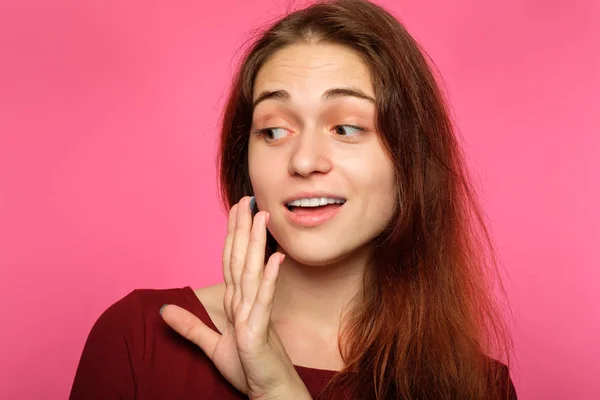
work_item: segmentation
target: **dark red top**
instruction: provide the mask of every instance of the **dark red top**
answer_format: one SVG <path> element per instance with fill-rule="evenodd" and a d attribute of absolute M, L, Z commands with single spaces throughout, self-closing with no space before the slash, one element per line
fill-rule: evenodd
<path fill-rule="evenodd" d="M 186 309 L 194 314 L 213 330 L 219 332 L 190 286 L 182 288 L 158 290 L 152 289 L 141 289 L 135 290 L 108 308 L 99 318 L 92 328 L 83 350 L 70 395 L 70 400 L 135 400 L 163 400 L 167 399 L 188 400 L 210 399 L 221 400 L 248 399 L 224 379 L 201 349 L 178 334 L 163 321 L 159 311 L 163 304 L 175 304 Z M 336 372 L 296 366 L 297 371 L 314 399 Z"/>
<path fill-rule="evenodd" d="M 178 334 L 163 321 L 158 311 L 163 304 L 175 304 L 188 310 L 194 314 L 213 330 L 219 331 L 190 286 L 173 289 L 141 289 L 135 290 L 108 308 L 97 320 L 90 332 L 83 350 L 71 391 L 70 400 L 162 400 L 166 399 L 189 400 L 221 400 L 248 399 L 225 380 L 201 349 Z M 297 371 L 314 399 L 336 372 L 332 371 L 296 366 Z M 511 398 L 517 399 L 511 384 Z"/>

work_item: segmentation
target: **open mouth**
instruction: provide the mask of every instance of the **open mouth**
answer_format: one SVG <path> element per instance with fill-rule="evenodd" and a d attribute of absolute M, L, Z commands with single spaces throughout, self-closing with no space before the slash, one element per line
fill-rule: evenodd
<path fill-rule="evenodd" d="M 293 200 L 284 204 L 287 208 L 286 217 L 288 221 L 297 226 L 308 228 L 316 227 L 328 221 L 336 216 L 341 210 L 342 206 L 346 203 L 346 199 L 329 197 L 308 197 Z"/>
<path fill-rule="evenodd" d="M 311 198 L 301 199 L 295 200 L 286 204 L 287 209 L 293 213 L 300 214 L 305 214 L 320 213 L 325 212 L 336 209 L 342 206 L 346 201 L 345 199 L 331 198 L 322 197 L 320 198 Z"/>

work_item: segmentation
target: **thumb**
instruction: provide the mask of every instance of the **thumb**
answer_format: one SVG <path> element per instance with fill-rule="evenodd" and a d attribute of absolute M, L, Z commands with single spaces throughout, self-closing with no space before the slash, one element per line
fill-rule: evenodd
<path fill-rule="evenodd" d="M 192 313 L 176 305 L 164 305 L 160 312 L 163 319 L 172 329 L 202 349 L 207 356 L 212 360 L 212 356 L 217 343 L 222 335 L 210 328 Z"/>

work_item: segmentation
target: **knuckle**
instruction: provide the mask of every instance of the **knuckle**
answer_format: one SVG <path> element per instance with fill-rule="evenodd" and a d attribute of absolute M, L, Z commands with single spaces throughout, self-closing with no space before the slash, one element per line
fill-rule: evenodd
<path fill-rule="evenodd" d="M 183 336 L 187 339 L 191 341 L 194 338 L 198 328 L 194 323 L 190 323 L 183 333 Z"/>
<path fill-rule="evenodd" d="M 245 266 L 242 271 L 242 275 L 245 276 L 253 276 L 255 273 L 255 271 L 251 268 L 247 266 Z"/>
<path fill-rule="evenodd" d="M 230 261 L 233 265 L 237 265 L 238 264 L 243 263 L 244 256 L 240 250 L 235 250 L 237 251 L 233 251 L 231 255 Z"/>

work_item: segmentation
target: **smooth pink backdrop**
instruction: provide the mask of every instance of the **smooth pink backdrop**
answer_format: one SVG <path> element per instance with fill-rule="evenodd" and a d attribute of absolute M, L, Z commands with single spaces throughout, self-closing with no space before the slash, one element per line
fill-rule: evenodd
<path fill-rule="evenodd" d="M 136 288 L 198 287 L 221 282 L 220 253 L 226 224 L 216 193 L 214 157 L 219 115 L 239 49 L 250 29 L 281 14 L 288 6 L 287 1 L 144 1 L 23 0 L 0 2 L 0 298 L 3 308 L 0 335 L 0 399 L 64 399 L 68 395 L 82 346 L 94 321 L 108 306 Z M 379 2 L 394 11 L 433 57 L 444 77 L 455 115 L 478 181 L 503 263 L 512 280 L 506 282 L 516 315 L 510 325 L 515 339 L 517 362 L 513 375 L 521 399 L 600 399 L 600 254 L 600 104 L 600 14 L 597 0 L 561 1 L 390 0 Z"/>

